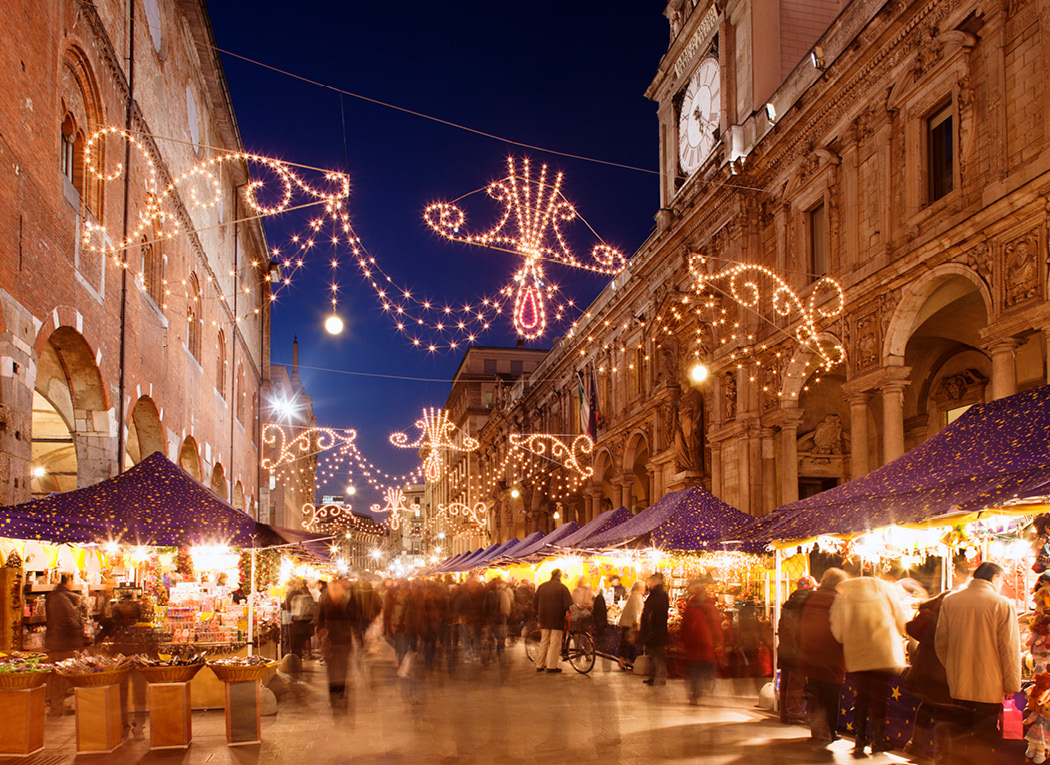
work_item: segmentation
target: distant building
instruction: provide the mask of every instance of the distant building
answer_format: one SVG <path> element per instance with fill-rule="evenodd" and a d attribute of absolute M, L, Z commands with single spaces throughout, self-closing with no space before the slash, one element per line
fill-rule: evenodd
<path fill-rule="evenodd" d="M 312 406 L 312 400 L 301 383 L 298 366 L 298 340 L 293 342 L 292 367 L 270 366 L 268 380 L 264 389 L 264 423 L 279 426 L 285 431 L 287 444 L 306 431 L 316 427 L 317 423 Z M 317 453 L 309 453 L 289 465 L 282 465 L 280 470 L 268 475 L 269 483 L 267 515 L 262 520 L 286 528 L 301 529 L 307 507 L 316 505 L 316 476 L 318 457 Z"/>
<path fill-rule="evenodd" d="M 493 411 L 498 409 L 511 386 L 518 380 L 532 372 L 548 353 L 542 349 L 518 348 L 474 347 L 467 350 L 452 380 L 452 388 L 445 405 L 451 421 L 466 437 L 477 438 Z M 434 518 L 453 503 L 469 505 L 485 501 L 495 488 L 484 486 L 480 469 L 483 451 L 446 450 L 442 453 L 444 471 L 440 480 L 426 485 L 425 503 Z M 442 546 L 443 554 L 456 553 L 486 544 L 491 537 L 491 519 L 486 506 L 484 526 L 462 523 L 454 515 L 450 521 L 432 523 L 430 529 L 432 536 L 427 552 Z M 439 540 L 436 534 L 446 534 L 445 538 Z"/>

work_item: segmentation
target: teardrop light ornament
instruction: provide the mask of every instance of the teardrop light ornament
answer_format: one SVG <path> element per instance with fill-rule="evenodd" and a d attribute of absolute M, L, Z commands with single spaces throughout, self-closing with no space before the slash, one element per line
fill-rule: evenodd
<path fill-rule="evenodd" d="M 534 339 L 543 334 L 546 324 L 545 301 L 543 295 L 543 286 L 534 261 L 531 258 L 516 276 L 517 286 L 513 318 L 514 326 L 519 336 L 525 339 Z"/>

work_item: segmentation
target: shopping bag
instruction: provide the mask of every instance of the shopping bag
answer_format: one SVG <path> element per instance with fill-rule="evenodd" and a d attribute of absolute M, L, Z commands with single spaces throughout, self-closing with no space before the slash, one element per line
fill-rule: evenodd
<path fill-rule="evenodd" d="M 653 665 L 651 657 L 643 653 L 642 655 L 637 656 L 633 664 L 633 673 L 649 677 L 653 674 Z"/>
<path fill-rule="evenodd" d="M 397 674 L 399 678 L 406 679 L 411 677 L 415 660 L 415 651 L 409 651 L 404 657 L 398 669 Z"/>
<path fill-rule="evenodd" d="M 1004 700 L 1002 707 L 1001 727 L 1003 739 L 1012 740 L 1019 740 L 1024 738 L 1023 725 L 1023 711 L 1017 708 L 1012 698 Z"/>

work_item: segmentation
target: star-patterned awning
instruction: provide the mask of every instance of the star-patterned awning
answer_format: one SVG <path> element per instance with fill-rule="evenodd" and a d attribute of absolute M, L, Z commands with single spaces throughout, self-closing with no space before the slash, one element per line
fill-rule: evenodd
<path fill-rule="evenodd" d="M 820 535 L 845 535 L 862 533 L 894 525 L 917 524 L 950 514 L 972 513 L 1000 507 L 1011 499 L 1050 494 L 1050 385 L 1041 387 L 974 407 L 933 437 L 883 467 L 837 487 L 783 507 L 766 526 L 755 531 L 767 541 L 808 539 Z"/>
<path fill-rule="evenodd" d="M 660 549 L 685 551 L 711 549 L 720 546 L 718 540 L 728 535 L 739 534 L 743 528 L 755 521 L 751 516 L 726 504 L 700 486 L 670 492 L 638 515 L 604 532 L 593 535 L 586 540 L 585 546 L 590 549 L 616 546 L 647 535 L 650 545 Z"/>
<path fill-rule="evenodd" d="M 550 545 L 559 544 L 560 540 L 577 531 L 580 527 L 574 520 L 560 525 L 544 536 L 543 534 L 530 543 L 524 542 L 506 555 L 502 556 L 502 560 L 511 563 L 520 563 L 536 556 L 545 557 L 558 554 L 550 549 Z"/>
<path fill-rule="evenodd" d="M 115 477 L 91 486 L 0 509 L 0 537 L 43 540 L 55 543 L 99 543 L 114 541 L 122 544 L 168 546 L 224 543 L 239 547 L 257 547 L 314 541 L 320 536 L 263 525 L 223 500 L 195 480 L 184 470 L 157 452 Z"/>
<path fill-rule="evenodd" d="M 575 532 L 563 538 L 557 542 L 557 546 L 563 548 L 586 547 L 586 539 L 608 531 L 618 525 L 625 522 L 634 516 L 624 506 L 614 510 L 606 510 L 601 513 Z"/>

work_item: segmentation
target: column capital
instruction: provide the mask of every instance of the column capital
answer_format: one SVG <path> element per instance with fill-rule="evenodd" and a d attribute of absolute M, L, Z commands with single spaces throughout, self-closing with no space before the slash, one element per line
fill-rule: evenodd
<path fill-rule="evenodd" d="M 776 409 L 763 416 L 762 420 L 763 424 L 773 428 L 778 428 L 782 431 L 796 430 L 801 421 L 804 416 L 804 410 L 796 407 Z"/>
<path fill-rule="evenodd" d="M 982 345 L 980 349 L 992 356 L 1005 353 L 1013 353 L 1025 342 L 1024 338 L 1012 337 L 1005 337 L 997 338 Z"/>

